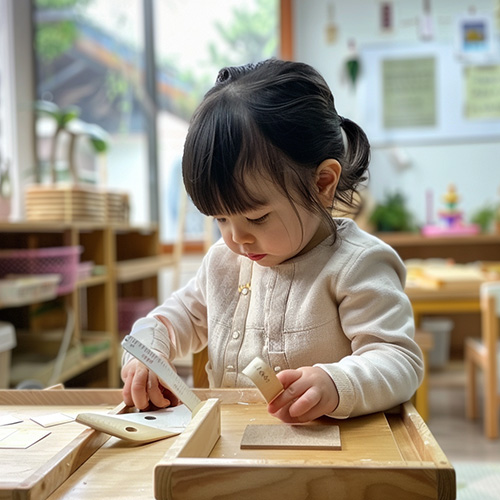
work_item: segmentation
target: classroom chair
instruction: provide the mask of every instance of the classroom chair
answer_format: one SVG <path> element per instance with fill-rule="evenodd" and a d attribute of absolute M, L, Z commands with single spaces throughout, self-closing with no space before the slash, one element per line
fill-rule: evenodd
<path fill-rule="evenodd" d="M 465 346 L 466 390 L 466 414 L 468 419 L 475 419 L 479 416 L 477 397 L 477 370 L 481 369 L 483 384 L 483 407 L 484 429 L 485 435 L 490 439 L 498 438 L 499 426 L 499 418 L 500 396 L 498 389 L 498 355 L 500 354 L 499 337 L 500 307 L 500 282 L 489 282 L 481 284 L 480 293 L 481 315 L 481 338 L 467 338 Z"/>

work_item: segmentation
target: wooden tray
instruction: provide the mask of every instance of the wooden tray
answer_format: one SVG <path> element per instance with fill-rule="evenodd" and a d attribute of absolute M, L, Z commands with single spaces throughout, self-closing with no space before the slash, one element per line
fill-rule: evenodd
<path fill-rule="evenodd" d="M 27 500 L 44 500 L 58 487 L 83 463 L 108 440 L 110 436 L 93 430 L 74 422 L 43 428 L 29 418 L 59 412 L 73 414 L 81 412 L 108 409 L 110 413 L 118 413 L 124 409 L 123 405 L 116 406 L 121 400 L 114 391 L 92 390 L 68 390 L 18 391 L 0 390 L 0 414 L 13 414 L 23 420 L 11 426 L 20 429 L 31 429 L 51 431 L 49 435 L 26 449 L 0 449 L 0 499 Z"/>
<path fill-rule="evenodd" d="M 275 500 L 282 497 L 289 500 L 305 498 L 347 500 L 394 499 L 456 499 L 455 471 L 423 421 L 409 402 L 392 411 L 346 420 L 321 419 L 321 423 L 329 422 L 340 427 L 342 450 L 335 451 L 309 450 L 240 450 L 241 437 L 247 425 L 281 423 L 268 414 L 264 403 L 242 398 L 238 392 L 224 394 L 219 391 L 220 404 L 215 400 L 209 400 L 183 434 L 179 436 L 155 468 L 155 499 L 197 500 L 211 498 Z M 219 420 L 221 424 L 219 437 Z"/>
<path fill-rule="evenodd" d="M 114 438 L 107 440 L 107 436 L 88 430 L 65 437 L 67 445 L 60 442 L 51 453 L 42 454 L 26 473 L 9 484 L 4 476 L 4 457 L 0 456 L 0 498 L 43 499 L 52 491 L 47 500 L 93 500 L 115 498 L 122 500 L 180 499 L 185 500 L 223 499 L 274 500 L 332 499 L 341 500 L 456 499 L 455 471 L 427 427 L 411 404 L 405 404 L 392 411 L 348 420 L 321 419 L 340 427 L 342 450 L 240 450 L 240 441 L 246 426 L 254 424 L 280 425 L 279 421 L 269 416 L 260 393 L 251 389 L 222 389 L 218 390 L 195 390 L 199 397 L 208 400 L 183 433 L 178 437 L 135 447 Z M 19 406 L 28 405 L 28 411 L 45 404 L 45 411 L 60 411 L 76 403 L 96 407 L 100 403 L 119 404 L 122 393 L 118 390 L 73 390 L 69 391 L 0 391 L 1 410 L 18 411 Z"/>

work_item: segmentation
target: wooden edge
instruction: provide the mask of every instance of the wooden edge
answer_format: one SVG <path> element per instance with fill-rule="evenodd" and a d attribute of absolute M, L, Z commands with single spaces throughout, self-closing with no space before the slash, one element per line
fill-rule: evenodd
<path fill-rule="evenodd" d="M 154 482 L 155 498 L 160 498 L 166 490 L 168 491 L 171 478 L 172 464 L 177 459 L 184 457 L 198 457 L 207 458 L 221 435 L 221 420 L 220 399 L 212 398 L 203 402 L 195 415 L 184 431 L 176 439 L 173 445 L 171 446 L 162 459 L 155 467 L 154 472 Z"/>
<path fill-rule="evenodd" d="M 205 400 L 211 398 L 216 398 L 220 400 L 221 404 L 241 404 L 245 405 L 256 404 L 267 404 L 264 398 L 258 389 L 254 388 L 249 388 L 207 389 L 200 389 L 194 389 L 193 391 L 200 399 Z"/>
<path fill-rule="evenodd" d="M 75 389 L 53 390 L 6 390 L 0 390 L 0 405 L 10 406 L 19 405 L 45 405 L 49 406 L 56 405 L 82 405 L 82 406 L 103 404 L 114 405 L 120 404 L 123 400 L 121 389 Z"/>
<path fill-rule="evenodd" d="M 36 470 L 33 474 L 24 481 L 16 486 L 16 490 L 26 493 L 19 498 L 45 498 L 58 488 L 62 484 L 91 456 L 110 438 L 110 435 L 88 428 L 81 430 L 83 431 L 47 462 Z M 108 413 L 115 414 L 123 413 L 128 407 L 122 402 Z M 59 395 L 65 392 L 57 389 L 52 392 Z M 79 401 L 75 403 L 73 400 L 73 404 L 84 404 Z M 39 393 L 44 391 L 25 391 Z"/>
<path fill-rule="evenodd" d="M 347 500 L 367 498 L 366 493 L 370 492 L 370 498 L 389 498 L 403 498 L 407 500 L 420 500 L 442 498 L 449 500 L 454 496 L 436 497 L 438 473 L 432 463 L 394 464 L 387 463 L 322 465 L 306 467 L 302 464 L 268 463 L 262 460 L 246 460 L 218 459 L 214 460 L 179 458 L 168 466 L 161 477 L 155 475 L 155 498 L 159 500 L 196 500 L 207 498 L 207 487 L 210 491 L 209 498 L 236 498 L 240 499 L 275 498 L 299 499 L 306 498 L 334 498 L 338 500 Z"/>
<path fill-rule="evenodd" d="M 416 448 L 419 453 L 422 460 L 433 462 L 438 472 L 438 500 L 456 499 L 456 475 L 454 469 L 424 421 L 410 402 L 407 402 L 401 405 L 401 417 Z"/>
<path fill-rule="evenodd" d="M 162 459 L 159 464 L 166 462 L 169 463 L 177 458 L 194 457 L 200 457 L 204 458 L 208 457 L 220 436 L 221 432 L 221 419 L 220 400 L 216 398 L 212 398 L 202 402 L 191 421 L 183 432 L 176 438 L 175 442 L 168 450 Z"/>
<path fill-rule="evenodd" d="M 416 448 L 420 455 L 422 460 L 432 462 L 438 467 L 452 467 L 446 456 L 435 439 L 428 427 L 411 402 L 406 402 L 401 405 L 401 417 Z"/>
<path fill-rule="evenodd" d="M 64 390 L 65 388 L 64 384 L 60 383 L 53 385 L 46 388 L 43 390 Z"/>

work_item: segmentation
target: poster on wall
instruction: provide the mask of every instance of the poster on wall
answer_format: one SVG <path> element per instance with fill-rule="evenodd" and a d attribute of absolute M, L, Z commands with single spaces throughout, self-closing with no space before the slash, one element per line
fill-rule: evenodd
<path fill-rule="evenodd" d="M 493 35 L 493 25 L 491 17 L 474 14 L 459 17 L 457 21 L 457 41 L 456 45 L 457 55 L 465 61 L 476 63 L 487 62 L 496 56 L 496 47 Z"/>
<path fill-rule="evenodd" d="M 363 76 L 359 82 L 359 108 L 361 112 L 360 122 L 375 147 L 396 144 L 425 144 L 472 140 L 500 140 L 500 117 L 498 113 L 498 103 L 500 96 L 499 62 L 495 64 L 466 64 L 457 54 L 454 45 L 428 43 L 405 46 L 379 45 L 359 47 Z"/>
<path fill-rule="evenodd" d="M 464 68 L 465 95 L 464 96 L 464 114 L 466 119 L 478 121 L 486 120 L 491 121 L 500 121 L 500 65 L 485 65 L 481 66 L 468 66 Z"/>
<path fill-rule="evenodd" d="M 410 59 L 386 59 L 382 61 L 383 116 L 383 125 L 385 129 L 410 127 L 431 126 L 436 126 L 436 99 L 435 60 L 431 57 Z"/>

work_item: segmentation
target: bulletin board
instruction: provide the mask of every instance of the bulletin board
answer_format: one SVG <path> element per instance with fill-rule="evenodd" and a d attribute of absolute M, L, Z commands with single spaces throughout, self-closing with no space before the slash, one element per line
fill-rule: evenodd
<path fill-rule="evenodd" d="M 490 58 L 484 61 L 477 61 L 460 57 L 455 46 L 430 43 L 422 43 L 414 46 L 367 46 L 360 50 L 362 74 L 359 89 L 361 117 L 360 122 L 373 145 L 442 143 L 467 140 L 480 141 L 500 141 L 500 60 Z"/>

